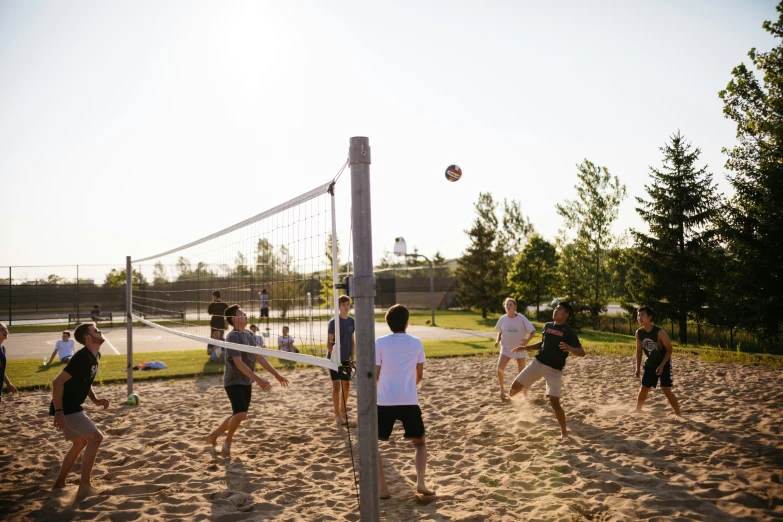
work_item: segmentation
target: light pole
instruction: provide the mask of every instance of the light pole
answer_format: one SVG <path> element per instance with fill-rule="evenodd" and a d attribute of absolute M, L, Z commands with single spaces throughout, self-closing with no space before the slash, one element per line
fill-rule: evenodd
<path fill-rule="evenodd" d="M 403 236 L 395 238 L 394 254 L 398 256 L 415 257 L 419 257 L 423 258 L 428 262 L 430 270 L 430 285 L 431 307 L 431 325 L 436 327 L 435 320 L 435 309 L 434 286 L 434 271 L 432 261 L 422 254 L 407 254 L 407 246 Z"/>

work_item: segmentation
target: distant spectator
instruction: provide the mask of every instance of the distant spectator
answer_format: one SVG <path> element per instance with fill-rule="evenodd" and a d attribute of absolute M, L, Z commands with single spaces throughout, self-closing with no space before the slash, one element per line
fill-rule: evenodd
<path fill-rule="evenodd" d="M 222 338 L 226 329 L 226 324 L 225 311 L 228 307 L 228 305 L 221 301 L 221 293 L 217 290 L 212 293 L 212 302 L 208 308 L 207 313 L 212 316 L 210 322 L 210 326 L 213 331 L 217 330 L 219 334 L 220 338 Z"/>
<path fill-rule="evenodd" d="M 5 373 L 6 369 L 6 352 L 3 343 L 8 338 L 8 329 L 6 325 L 0 322 L 0 403 L 2 400 L 2 385 L 4 382 L 10 393 L 14 393 L 18 392 Z"/>
<path fill-rule="evenodd" d="M 289 326 L 284 326 L 282 330 L 283 335 L 278 337 L 278 344 L 279 350 L 292 353 L 299 353 L 299 351 L 294 345 L 294 338 L 291 336 L 289 336 Z M 291 367 L 295 366 L 296 362 L 284 359 L 282 359 L 283 364 L 287 367 Z"/>
<path fill-rule="evenodd" d="M 100 319 L 101 313 L 101 311 L 98 304 L 95 304 L 93 308 L 90 313 L 92 321 L 97 323 Z"/>
<path fill-rule="evenodd" d="M 210 361 L 217 362 L 224 362 L 225 358 L 224 354 L 224 350 L 222 347 L 210 344 L 208 344 L 207 348 L 207 352 L 210 357 Z M 225 340 L 220 334 L 218 330 L 212 330 L 211 335 L 211 339 L 223 341 Z"/>
<path fill-rule="evenodd" d="M 259 297 L 260 301 L 260 317 L 269 319 L 269 296 L 266 289 L 262 289 Z"/>
<path fill-rule="evenodd" d="M 74 353 L 74 340 L 70 339 L 70 332 L 66 330 L 62 332 L 62 339 L 57 341 L 53 352 L 49 359 L 49 364 L 53 364 L 54 359 L 56 353 L 59 359 L 63 363 L 68 363 L 73 355 Z"/>
<path fill-rule="evenodd" d="M 257 325 L 253 324 L 249 328 L 253 334 L 256 340 L 257 346 L 260 347 L 265 348 L 265 345 L 264 340 L 262 335 L 259 335 L 259 329 Z"/>

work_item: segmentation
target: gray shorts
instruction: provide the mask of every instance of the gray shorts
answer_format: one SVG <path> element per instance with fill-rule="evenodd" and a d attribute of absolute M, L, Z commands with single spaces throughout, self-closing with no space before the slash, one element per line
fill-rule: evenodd
<path fill-rule="evenodd" d="M 88 418 L 84 412 L 79 412 L 71 414 L 65 415 L 65 426 L 63 432 L 66 440 L 69 441 L 88 436 L 98 431 L 98 430 L 94 423 Z"/>

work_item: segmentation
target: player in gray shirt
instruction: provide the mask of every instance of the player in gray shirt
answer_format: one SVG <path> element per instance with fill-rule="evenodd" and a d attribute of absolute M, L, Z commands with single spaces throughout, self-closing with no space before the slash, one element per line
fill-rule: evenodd
<path fill-rule="evenodd" d="M 262 355 L 238 350 L 227 349 L 225 357 L 226 362 L 223 380 L 225 389 L 232 406 L 232 415 L 226 418 L 206 439 L 207 444 L 215 446 L 219 437 L 226 432 L 226 439 L 222 446 L 222 451 L 225 455 L 229 455 L 233 436 L 247 415 L 252 393 L 252 384 L 254 380 L 262 390 L 269 391 L 272 387 L 270 383 L 254 372 L 256 362 L 275 377 L 282 386 L 288 386 L 289 381 L 278 373 Z M 255 336 L 250 332 L 245 331 L 248 321 L 246 314 L 235 304 L 224 311 L 228 322 L 233 328 L 226 338 L 227 342 L 251 346 L 257 346 Z"/>

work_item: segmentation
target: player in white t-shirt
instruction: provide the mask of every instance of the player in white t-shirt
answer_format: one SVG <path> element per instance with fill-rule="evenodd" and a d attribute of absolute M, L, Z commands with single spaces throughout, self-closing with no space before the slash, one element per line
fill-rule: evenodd
<path fill-rule="evenodd" d="M 62 339 L 57 341 L 53 352 L 47 364 L 51 365 L 54 361 L 55 354 L 57 354 L 59 359 L 62 363 L 68 363 L 74 354 L 74 340 L 70 339 L 70 332 L 66 330 L 62 332 Z"/>
<path fill-rule="evenodd" d="M 396 420 L 400 420 L 404 428 L 404 438 L 411 439 L 415 449 L 415 465 L 417 476 L 417 493 L 424 495 L 434 495 L 433 491 L 427 488 L 424 481 L 427 459 L 427 451 L 425 441 L 425 430 L 421 410 L 418 404 L 417 385 L 422 381 L 425 358 L 422 340 L 405 333 L 408 325 L 409 313 L 407 307 L 397 304 L 388 309 L 385 319 L 393 334 L 376 339 L 376 361 L 378 428 L 379 440 L 388 441 Z M 381 499 L 387 499 L 391 497 L 385 478 L 381 456 L 378 452 L 380 493 Z"/>
<path fill-rule="evenodd" d="M 517 305 L 515 300 L 509 297 L 505 299 L 504 304 L 507 313 L 499 319 L 495 329 L 498 333 L 494 346 L 502 345 L 497 366 L 497 375 L 500 388 L 501 400 L 511 400 L 504 390 L 504 370 L 510 359 L 516 359 L 519 373 L 524 370 L 526 361 L 526 352 L 512 353 L 513 349 L 522 346 L 526 346 L 535 334 L 535 329 L 526 317 L 517 313 Z"/>

